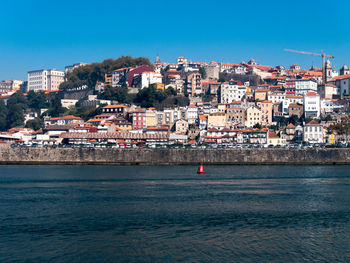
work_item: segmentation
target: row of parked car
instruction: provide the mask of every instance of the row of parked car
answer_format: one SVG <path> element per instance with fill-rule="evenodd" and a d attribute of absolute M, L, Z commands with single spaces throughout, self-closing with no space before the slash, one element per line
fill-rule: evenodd
<path fill-rule="evenodd" d="M 296 149 L 319 148 L 350 148 L 350 144 L 340 143 L 331 145 L 329 144 L 294 144 L 278 145 L 256 144 L 210 144 L 194 145 L 196 144 L 188 145 L 181 145 L 177 144 L 169 145 L 162 145 L 150 144 L 146 145 L 126 144 L 69 144 L 51 145 L 47 145 L 32 143 L 34 144 L 11 144 L 11 148 L 24 148 L 28 147 L 41 148 L 122 148 L 120 149 L 129 148 L 135 148 L 133 149 L 142 148 L 173 148 L 177 149 L 181 148 L 204 149 L 225 149 L 234 148 L 238 149 L 255 148 L 273 148 Z"/>

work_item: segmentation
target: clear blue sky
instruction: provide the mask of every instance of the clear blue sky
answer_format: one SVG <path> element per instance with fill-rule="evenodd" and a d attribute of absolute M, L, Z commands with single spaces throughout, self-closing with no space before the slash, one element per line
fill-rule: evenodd
<path fill-rule="evenodd" d="M 94 62 L 109 58 L 116 58 L 122 55 L 143 56 L 150 58 L 152 63 L 158 53 L 162 61 L 175 62 L 176 57 L 185 56 L 194 61 L 217 61 L 237 63 L 248 60 L 252 57 L 263 65 L 289 65 L 297 63 L 304 67 L 309 67 L 313 61 L 316 66 L 320 66 L 321 59 L 317 57 L 283 52 L 284 48 L 317 52 L 321 50 L 337 57 L 332 61 L 337 70 L 343 64 L 350 64 L 350 38 L 349 17 L 350 1 L 344 0 L 335 1 L 313 0 L 277 1 L 273 0 L 267 1 L 202 1 L 181 0 L 175 1 L 124 1 L 79 1 L 1 0 L 0 47 L 0 79 L 26 79 L 27 71 L 44 68 L 53 68 L 64 69 L 64 66 L 77 62 Z"/>

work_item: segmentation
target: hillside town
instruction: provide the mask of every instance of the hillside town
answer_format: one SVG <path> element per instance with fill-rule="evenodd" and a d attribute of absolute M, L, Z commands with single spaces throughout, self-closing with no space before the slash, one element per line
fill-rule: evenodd
<path fill-rule="evenodd" d="M 247 62 L 234 63 L 208 62 L 193 62 L 185 57 L 178 57 L 175 63 L 161 62 L 158 55 L 153 63 L 136 65 L 117 68 L 103 74 L 103 79 L 98 80 L 84 79 L 80 72 L 90 64 L 78 63 L 65 67 L 64 71 L 56 69 L 38 70 L 29 70 L 27 80 L 5 80 L 0 82 L 0 110 L 7 111 L 0 134 L 0 143 L 14 147 L 101 147 L 124 148 L 162 147 L 257 148 L 346 147 L 349 142 L 350 126 L 349 112 L 350 92 L 350 69 L 345 65 L 338 70 L 333 68 L 330 60 L 326 60 L 323 67 L 319 68 L 312 66 L 308 69 L 302 69 L 297 63 L 287 67 L 281 65 L 273 66 L 261 65 L 252 58 Z"/>

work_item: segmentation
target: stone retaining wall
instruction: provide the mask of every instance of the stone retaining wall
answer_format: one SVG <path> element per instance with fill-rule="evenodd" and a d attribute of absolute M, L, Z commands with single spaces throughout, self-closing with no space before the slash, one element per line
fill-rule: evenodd
<path fill-rule="evenodd" d="M 0 164 L 122 164 L 161 165 L 196 164 L 202 162 L 205 164 L 350 164 L 350 149 L 132 149 L 78 148 L 0 148 Z"/>

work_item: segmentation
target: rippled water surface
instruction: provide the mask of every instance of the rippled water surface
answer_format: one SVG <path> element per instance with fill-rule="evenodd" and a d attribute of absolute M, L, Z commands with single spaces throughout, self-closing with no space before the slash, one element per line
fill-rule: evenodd
<path fill-rule="evenodd" d="M 350 262 L 350 166 L 207 166 L 205 176 L 197 176 L 195 166 L 156 167 L 126 166 L 0 166 L 0 262 L 214 262 Z"/>

